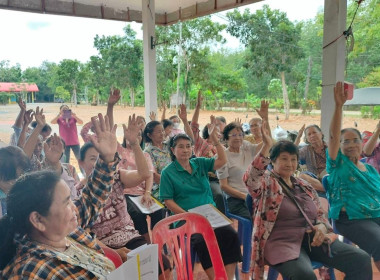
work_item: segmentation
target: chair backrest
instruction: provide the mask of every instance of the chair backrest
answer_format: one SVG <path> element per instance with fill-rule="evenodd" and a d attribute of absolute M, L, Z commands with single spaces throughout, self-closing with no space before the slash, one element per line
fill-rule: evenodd
<path fill-rule="evenodd" d="M 173 257 L 175 267 L 178 280 L 192 280 L 193 278 L 191 255 L 191 235 L 198 233 L 202 235 L 204 239 L 208 249 L 215 273 L 215 279 L 227 279 L 227 277 L 217 241 L 213 229 L 207 219 L 199 214 L 191 213 L 183 213 L 168 217 L 158 222 L 153 229 L 152 236 L 153 243 L 158 244 L 159 252 L 161 252 L 165 244 L 167 249 Z M 162 271 L 163 269 L 162 254 L 159 254 L 159 260 Z M 182 222 L 177 226 L 173 228 L 173 224 L 180 221 Z"/>
<path fill-rule="evenodd" d="M 106 247 L 102 247 L 102 248 L 104 252 L 106 257 L 108 258 L 114 263 L 115 267 L 116 268 L 117 268 L 123 264 L 123 262 L 119 254 L 114 250 L 110 248 Z"/>

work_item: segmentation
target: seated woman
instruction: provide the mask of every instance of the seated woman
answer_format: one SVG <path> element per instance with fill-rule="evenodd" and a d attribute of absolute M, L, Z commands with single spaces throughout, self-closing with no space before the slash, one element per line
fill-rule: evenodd
<path fill-rule="evenodd" d="M 380 120 L 377 125 L 375 130 L 363 147 L 363 155 L 366 157 L 365 162 L 371 165 L 380 173 L 380 142 L 378 142 L 378 141 L 380 134 Z M 363 131 L 362 136 L 364 133 Z"/>
<path fill-rule="evenodd" d="M 330 204 L 329 217 L 336 220 L 336 227 L 339 232 L 353 242 L 372 256 L 378 269 L 380 268 L 380 176 L 376 169 L 370 165 L 359 161 L 362 151 L 362 143 L 361 134 L 355 128 L 348 128 L 341 130 L 342 114 L 342 108 L 347 99 L 347 92 L 344 90 L 343 83 L 338 82 L 334 88 L 335 108 L 334 114 L 330 126 L 330 136 L 327 161 L 328 183 L 327 194 Z"/>
<path fill-rule="evenodd" d="M 7 214 L 0 221 L 0 261 L 1 279 L 106 279 L 107 275 L 114 269 L 113 263 L 104 256 L 101 249 L 90 235 L 86 233 L 85 228 L 95 221 L 105 204 L 110 193 L 118 158 L 115 154 L 117 145 L 116 134 L 116 127 L 111 128 L 106 119 L 99 113 L 99 120 L 93 120 L 98 138 L 93 143 L 100 155 L 90 179 L 81 196 L 74 204 L 70 197 L 70 191 L 68 187 L 56 172 L 48 171 L 41 171 L 24 175 L 17 180 L 8 195 Z"/>
<path fill-rule="evenodd" d="M 227 162 L 222 168 L 217 170 L 217 174 L 220 181 L 221 188 L 227 196 L 227 204 L 229 212 L 233 214 L 238 215 L 249 220 L 252 218 L 249 210 L 245 202 L 248 192 L 242 179 L 243 176 L 246 170 L 251 163 L 262 144 L 253 144 L 247 141 L 243 140 L 244 133 L 240 124 L 235 122 L 226 125 L 223 131 L 223 137 L 228 143 L 228 149 L 226 150 Z M 260 110 L 258 111 L 259 115 L 263 117 L 263 120 L 268 120 L 268 111 L 269 103 L 262 100 Z"/>
<path fill-rule="evenodd" d="M 367 253 L 350 245 L 338 241 L 321 208 L 317 193 L 309 183 L 293 176 L 298 164 L 298 147 L 290 141 L 282 140 L 276 143 L 270 151 L 272 140 L 268 133 L 269 128 L 263 121 L 263 147 L 250 166 L 244 176 L 245 183 L 254 201 L 253 213 L 254 225 L 252 240 L 253 244 L 252 251 L 252 262 L 255 279 L 263 279 L 264 264 L 270 264 L 285 277 L 293 280 L 306 279 L 310 280 L 317 279 L 311 264 L 311 260 L 320 262 L 326 265 L 337 269 L 345 273 L 345 279 L 367 279 L 372 279 L 372 271 L 370 259 Z M 273 171 L 266 170 L 270 161 L 273 166 Z"/>
<path fill-rule="evenodd" d="M 179 134 L 170 139 L 170 149 L 173 162 L 162 171 L 160 187 L 160 197 L 165 201 L 166 207 L 175 214 L 183 213 L 195 207 L 207 204 L 211 204 L 215 206 L 208 178 L 208 172 L 218 168 L 225 164 L 226 160 L 224 149 L 218 141 L 215 130 L 210 134 L 218 151 L 218 158 L 191 158 L 192 152 L 192 142 L 190 137 L 185 134 Z M 228 279 L 233 279 L 236 265 L 241 258 L 240 245 L 236 231 L 230 225 L 214 229 L 219 246 L 227 274 Z M 209 279 L 214 279 L 214 272 L 208 251 L 202 236 L 192 235 L 192 243 L 203 267 L 208 275 Z"/>
<path fill-rule="evenodd" d="M 304 129 L 305 136 L 304 141 L 307 145 L 299 149 L 299 163 L 306 166 L 306 173 L 301 173 L 299 177 L 309 182 L 317 191 L 319 195 L 325 196 L 325 191 L 321 181 L 324 175 L 326 175 L 326 155 L 327 145 L 324 140 L 324 136 L 321 130 L 318 125 L 313 124 L 308 126 Z M 312 174 L 307 174 L 310 172 Z"/>

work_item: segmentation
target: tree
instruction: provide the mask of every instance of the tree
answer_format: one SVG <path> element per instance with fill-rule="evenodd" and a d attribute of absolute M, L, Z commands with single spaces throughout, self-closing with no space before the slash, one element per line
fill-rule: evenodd
<path fill-rule="evenodd" d="M 85 73 L 83 70 L 83 65 L 77 60 L 65 59 L 60 62 L 56 73 L 57 77 L 57 81 L 68 91 L 71 92 L 71 100 L 76 106 L 77 102 L 77 91 L 82 87 L 85 80 Z"/>
<path fill-rule="evenodd" d="M 222 43 L 226 42 L 220 32 L 225 29 L 225 25 L 213 22 L 210 16 L 204 16 L 206 17 L 198 18 L 169 26 L 161 27 L 156 27 L 156 41 L 164 44 L 164 50 L 172 53 L 168 55 L 164 54 L 161 57 L 171 58 L 175 65 L 172 69 L 174 70 L 166 79 L 178 76 L 174 69 L 177 69 L 178 63 L 181 63 L 181 69 L 184 69 L 183 75 L 184 77 L 182 87 L 186 97 L 187 97 L 191 88 L 191 71 L 198 66 L 197 62 L 204 61 L 204 56 L 205 48 L 209 48 L 209 45 L 217 42 Z M 177 52 L 179 42 L 181 43 L 182 53 L 181 58 Z M 180 28 L 182 28 L 182 34 L 180 35 Z M 176 54 L 176 58 L 174 60 L 174 54 Z M 180 42 L 180 38 L 182 36 L 182 41 Z M 176 79 L 180 79 L 180 77 L 176 77 Z"/>
<path fill-rule="evenodd" d="M 286 14 L 277 10 L 271 10 L 268 5 L 264 5 L 262 10 L 257 10 L 255 14 L 251 14 L 247 8 L 242 15 L 237 9 L 227 14 L 229 21 L 227 31 L 232 35 L 238 38 L 250 50 L 247 54 L 247 62 L 245 66 L 251 70 L 252 74 L 259 77 L 267 73 L 275 77 L 281 78 L 286 118 L 288 120 L 290 106 L 285 78 L 285 73 L 289 73 L 294 62 L 298 59 L 303 56 L 302 48 L 298 46 L 302 24 L 294 24 L 287 18 Z"/>
<path fill-rule="evenodd" d="M 15 66 L 11 66 L 10 61 L 6 60 L 2 60 L 4 61 L 0 61 L 0 82 L 21 82 L 22 73 L 20 64 L 16 64 Z"/>

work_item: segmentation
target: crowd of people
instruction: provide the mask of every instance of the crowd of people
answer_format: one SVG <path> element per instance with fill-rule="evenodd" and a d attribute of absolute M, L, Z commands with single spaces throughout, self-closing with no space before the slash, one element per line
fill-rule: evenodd
<path fill-rule="evenodd" d="M 167 216 L 186 212 L 193 208 L 207 204 L 213 205 L 222 213 L 230 212 L 253 222 L 251 269 L 254 279 L 264 279 L 264 269 L 267 264 L 288 279 L 317 279 L 310 261 L 317 261 L 328 267 L 337 269 L 345 274 L 345 279 L 366 280 L 372 279 L 371 259 L 380 270 L 380 142 L 380 121 L 373 133 L 363 135 L 354 128 L 341 128 L 343 106 L 348 97 L 340 81 L 334 88 L 335 108 L 329 134 L 326 138 L 317 124 L 302 125 L 296 139 L 274 139 L 271 133 L 268 115 L 269 102 L 262 101 L 256 117 L 249 121 L 250 134 L 245 132 L 239 119 L 229 122 L 222 116 L 210 116 L 210 122 L 201 129 L 199 115 L 202 108 L 202 93 L 198 93 L 197 103 L 190 122 L 185 104 L 181 105 L 177 115 L 167 117 L 165 106 L 160 121 L 152 111 L 149 122 L 142 116 L 129 115 L 128 124 L 123 126 L 123 139 L 118 143 L 112 110 L 121 97 L 118 88 L 110 91 L 106 114 L 98 114 L 86 122 L 78 133 L 78 124 L 84 124 L 68 105 L 62 105 L 59 114 L 50 121 L 50 125 L 58 125 L 59 134 L 53 133 L 41 107 L 31 111 L 22 100 L 18 100 L 20 111 L 15 121 L 9 145 L 0 149 L 0 279 L 104 279 L 116 267 L 104 254 L 103 248 L 115 251 L 124 262 L 129 251 L 151 242 L 150 232 L 155 224 Z M 228 279 L 233 279 L 237 264 L 242 260 L 239 237 L 234 227 L 229 225 L 214 229 Z M 214 269 L 202 235 L 192 235 L 191 243 L 209 279 L 214 279 Z M 173 264 L 163 250 L 164 267 L 159 269 L 159 279 L 172 279 Z M 161 202 L 165 207 L 150 214 L 143 213 L 133 201 L 137 196 L 146 207 Z M 69 163 L 71 150 L 78 162 L 79 170 Z M 356 245 L 346 244 L 337 239 L 338 232 Z M 337 233 L 330 225 L 331 218 L 335 222 Z M 300 146 L 302 135 L 305 142 Z"/>

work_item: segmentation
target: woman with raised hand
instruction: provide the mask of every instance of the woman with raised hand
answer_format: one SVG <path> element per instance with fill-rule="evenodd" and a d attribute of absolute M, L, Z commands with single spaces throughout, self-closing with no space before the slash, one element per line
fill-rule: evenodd
<path fill-rule="evenodd" d="M 272 148 L 272 140 L 269 134 L 269 128 L 264 121 L 262 128 L 263 142 L 262 148 L 249 167 L 245 174 L 243 179 L 249 192 L 254 200 L 253 207 L 253 215 L 254 225 L 252 239 L 252 262 L 254 279 L 263 279 L 264 265 L 269 264 L 285 277 L 294 280 L 317 280 L 310 261 L 317 261 L 344 272 L 346 280 L 372 280 L 372 271 L 370 259 L 367 253 L 350 245 L 338 241 L 325 215 L 316 192 L 311 185 L 305 181 L 294 176 L 298 163 L 298 148 L 294 143 L 284 140 L 277 142 Z M 270 162 L 273 170 L 266 169 Z"/>
<path fill-rule="evenodd" d="M 328 185 L 326 189 L 327 196 L 330 203 L 329 217 L 336 220 L 336 227 L 340 234 L 344 236 L 371 255 L 378 269 L 380 268 L 380 175 L 374 167 L 359 160 L 362 153 L 362 141 L 360 132 L 354 128 L 349 128 L 341 129 L 343 106 L 347 99 L 347 93 L 342 82 L 337 82 L 334 88 L 335 109 L 330 126 L 330 132 L 327 161 Z"/>
<path fill-rule="evenodd" d="M 195 207 L 207 204 L 211 204 L 215 206 L 208 178 L 208 172 L 219 168 L 226 163 L 226 159 L 224 149 L 220 143 L 215 128 L 215 118 L 213 123 L 210 127 L 210 136 L 217 150 L 218 158 L 206 158 L 202 157 L 192 158 L 192 140 L 187 134 L 178 134 L 170 139 L 170 151 L 173 162 L 168 165 L 162 172 L 160 186 L 160 198 L 165 201 L 167 208 L 175 214 L 183 213 Z M 241 258 L 240 245 L 236 231 L 230 225 L 214 229 L 224 263 L 228 279 L 233 279 L 236 265 Z M 214 272 L 207 248 L 202 237 L 197 236 L 192 236 L 192 244 L 209 279 L 213 279 Z"/>
<path fill-rule="evenodd" d="M 101 249 L 90 235 L 84 230 L 94 222 L 104 206 L 110 193 L 114 174 L 118 160 L 116 153 L 117 142 L 116 137 L 116 126 L 109 127 L 108 119 L 99 114 L 99 120 L 92 119 L 98 139 L 92 139 L 95 149 L 100 153 L 94 170 L 80 198 L 74 203 L 70 198 L 70 190 L 57 173 L 50 171 L 41 171 L 27 174 L 20 177 L 16 182 L 8 195 L 7 202 L 7 213 L 0 221 L 0 270 L 2 270 L 0 279 L 88 279 L 106 279 L 107 275 L 115 268 L 112 262 L 105 257 Z"/>

